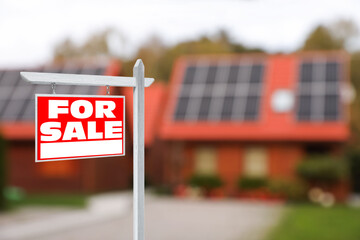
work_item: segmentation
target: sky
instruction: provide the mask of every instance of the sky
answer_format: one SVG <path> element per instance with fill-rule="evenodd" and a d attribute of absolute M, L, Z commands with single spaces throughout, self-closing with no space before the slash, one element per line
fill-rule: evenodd
<path fill-rule="evenodd" d="M 55 46 L 66 38 L 70 38 L 78 44 L 82 43 L 93 34 L 111 28 L 121 33 L 123 41 L 112 45 L 121 57 L 131 57 L 139 46 L 152 36 L 157 35 L 168 45 L 173 45 L 181 41 L 195 39 L 204 34 L 211 35 L 222 29 L 227 30 L 234 41 L 253 47 L 261 47 L 270 52 L 287 52 L 295 50 L 300 47 L 306 37 L 316 25 L 323 23 L 327 24 L 340 19 L 352 19 L 360 28 L 360 0 L 354 0 L 135 0 L 131 1 L 115 0 L 0 0 L 0 67 L 9 68 L 41 65 L 51 61 Z M 354 49 L 360 49 L 360 40 L 352 45 Z"/>

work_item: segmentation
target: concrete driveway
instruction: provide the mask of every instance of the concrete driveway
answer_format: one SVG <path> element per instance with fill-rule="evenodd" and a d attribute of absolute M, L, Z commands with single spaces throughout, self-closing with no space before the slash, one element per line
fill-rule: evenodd
<path fill-rule="evenodd" d="M 281 204 L 275 204 L 234 200 L 205 200 L 162 198 L 153 196 L 148 194 L 146 200 L 146 231 L 145 236 L 147 240 L 198 240 L 202 239 L 211 240 L 262 240 L 270 228 L 277 223 L 281 215 L 282 209 Z M 75 240 L 82 239 L 93 240 L 132 239 L 132 219 L 131 194 L 122 194 L 120 199 L 116 194 L 98 198 L 90 204 L 90 209 L 65 212 L 61 217 L 61 222 L 54 216 L 32 227 L 41 228 L 37 231 L 31 231 L 32 226 L 24 226 L 24 221 L 18 224 L 18 229 L 16 223 L 8 225 L 13 232 L 0 227 L 0 239 L 53 240 Z M 1 236 L 1 230 L 7 230 L 9 234 Z M 22 234 L 15 235 L 22 230 Z M 25 233 L 30 230 L 29 234 Z"/>

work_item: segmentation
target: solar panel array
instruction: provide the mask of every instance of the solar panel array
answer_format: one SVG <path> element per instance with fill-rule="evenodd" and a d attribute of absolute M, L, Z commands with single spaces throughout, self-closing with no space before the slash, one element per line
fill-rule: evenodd
<path fill-rule="evenodd" d="M 21 79 L 20 71 L 10 70 L 0 71 L 0 121 L 33 121 L 35 117 L 35 94 L 52 94 L 52 89 L 50 85 L 33 85 Z M 76 68 L 75 67 L 59 66 L 49 66 L 41 69 L 31 70 L 30 71 L 57 73 L 87 74 L 96 75 L 103 75 L 105 69 L 102 67 L 89 67 L 85 66 Z M 56 88 L 56 94 L 78 94 L 91 95 L 99 93 L 99 87 L 89 86 L 74 86 L 58 85 Z"/>
<path fill-rule="evenodd" d="M 332 60 L 325 60 L 309 60 L 303 61 L 300 65 L 300 76 L 298 88 L 298 96 L 297 119 L 300 121 L 335 121 L 341 118 L 340 105 L 340 91 L 339 93 L 340 86 L 341 66 L 339 62 Z"/>
<path fill-rule="evenodd" d="M 246 61 L 208 63 L 199 61 L 194 63 L 189 63 L 186 67 L 184 76 L 182 80 L 175 110 L 174 117 L 175 121 L 248 121 L 254 121 L 258 119 L 262 91 L 264 66 L 263 62 L 252 62 Z"/>

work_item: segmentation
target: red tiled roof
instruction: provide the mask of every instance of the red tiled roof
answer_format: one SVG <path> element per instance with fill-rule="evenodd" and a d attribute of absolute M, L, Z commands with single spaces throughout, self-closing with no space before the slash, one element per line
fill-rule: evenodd
<path fill-rule="evenodd" d="M 183 57 L 176 62 L 169 88 L 169 96 L 165 110 L 164 118 L 161 125 L 160 134 L 161 138 L 169 140 L 233 140 L 256 141 L 345 141 L 349 136 L 349 129 L 347 123 L 347 107 L 343 107 L 343 114 L 344 118 L 336 121 L 316 122 L 297 121 L 295 110 L 282 113 L 275 113 L 271 106 L 271 97 L 275 90 L 280 89 L 288 89 L 294 92 L 296 97 L 299 72 L 299 63 L 302 58 L 334 57 L 346 65 L 348 57 L 341 52 L 329 52 L 327 53 L 316 53 L 284 55 L 256 55 L 255 58 L 262 58 L 265 63 L 264 81 L 262 99 L 260 102 L 259 117 L 257 121 L 235 122 L 237 121 L 178 121 L 174 120 L 174 115 L 177 102 L 177 99 L 184 76 L 187 64 L 200 59 L 210 62 L 219 60 L 230 61 L 243 58 L 244 56 L 199 56 Z M 344 68 L 341 81 L 347 81 L 347 69 Z M 251 58 L 251 55 L 246 55 L 245 58 Z"/>

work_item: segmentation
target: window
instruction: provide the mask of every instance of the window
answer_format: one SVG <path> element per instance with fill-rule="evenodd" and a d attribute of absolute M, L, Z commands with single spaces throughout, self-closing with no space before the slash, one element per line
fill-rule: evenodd
<path fill-rule="evenodd" d="M 266 149 L 262 147 L 251 147 L 245 149 L 244 160 L 243 164 L 244 169 L 243 172 L 245 176 L 250 177 L 266 177 L 268 174 L 268 158 Z"/>
<path fill-rule="evenodd" d="M 195 156 L 195 164 L 194 168 L 196 174 L 207 175 L 211 175 L 216 174 L 217 170 L 216 156 L 216 152 L 214 148 L 208 147 L 201 147 L 196 149 Z"/>

